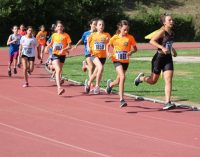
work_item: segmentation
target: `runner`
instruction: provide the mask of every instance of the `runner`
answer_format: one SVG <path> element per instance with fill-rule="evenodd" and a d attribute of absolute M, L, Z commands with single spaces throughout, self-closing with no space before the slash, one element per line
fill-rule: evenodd
<path fill-rule="evenodd" d="M 150 41 L 150 42 L 153 46 L 157 47 L 157 51 L 152 60 L 152 71 L 151 76 L 146 76 L 145 77 L 143 73 L 141 73 L 135 78 L 134 83 L 137 87 L 140 83 L 145 82 L 149 84 L 156 84 L 158 80 L 162 69 L 163 72 L 165 84 L 165 105 L 163 108 L 164 110 L 171 109 L 175 107 L 175 105 L 171 103 L 172 80 L 173 76 L 174 67 L 173 65 L 172 54 L 175 58 L 177 55 L 176 51 L 172 46 L 172 45 L 174 37 L 174 33 L 172 30 L 173 24 L 174 24 L 173 20 L 171 16 L 167 14 L 165 14 L 161 16 L 161 22 L 164 26 L 154 35 Z"/>
<path fill-rule="evenodd" d="M 27 34 L 26 29 L 23 23 L 22 25 L 21 23 L 20 28 L 18 31 L 18 34 L 22 36 L 26 35 Z M 22 56 L 18 55 L 17 64 L 18 68 L 22 67 L 21 66 L 21 57 Z"/>
<path fill-rule="evenodd" d="M 89 79 L 89 81 L 86 80 L 85 83 L 85 92 L 88 93 L 90 92 L 90 87 L 96 76 L 96 85 L 94 89 L 94 94 L 99 94 L 100 92 L 100 83 L 102 76 L 103 71 L 103 67 L 105 63 L 106 59 L 106 46 L 108 43 L 110 39 L 110 34 L 104 32 L 104 21 L 100 19 L 97 22 L 97 32 L 93 33 L 89 36 L 87 46 L 88 46 L 88 50 L 91 54 L 91 59 L 96 67 L 94 71 Z"/>
<path fill-rule="evenodd" d="M 124 20 L 122 20 L 118 23 L 117 28 L 118 28 L 116 34 L 110 39 L 107 50 L 108 50 L 107 55 L 108 53 L 108 58 L 112 57 L 112 60 L 117 73 L 117 78 L 112 82 L 110 79 L 108 80 L 107 81 L 106 93 L 109 94 L 111 93 L 113 87 L 117 85 L 119 85 L 119 91 L 120 103 L 120 107 L 124 107 L 128 105 L 124 99 L 124 90 L 125 74 L 128 68 L 129 62 L 129 58 L 131 54 L 136 52 L 137 50 L 135 38 L 132 35 L 128 34 L 129 28 L 129 26 L 128 21 Z M 113 49 L 113 53 L 110 53 L 110 46 L 111 46 L 115 49 Z"/>
<path fill-rule="evenodd" d="M 88 53 L 87 47 L 87 43 L 88 39 L 91 34 L 92 33 L 96 31 L 97 19 L 98 18 L 95 18 L 89 21 L 90 29 L 90 30 L 83 33 L 82 37 L 73 48 L 74 49 L 76 49 L 78 45 L 80 45 L 83 41 L 84 45 L 84 49 L 85 61 L 84 59 L 82 69 L 85 73 L 86 70 L 88 70 L 89 79 L 91 77 L 94 67 L 91 59 L 91 55 L 89 51 Z"/>
<path fill-rule="evenodd" d="M 22 36 L 26 35 L 27 34 L 26 29 L 23 23 L 22 25 L 21 23 L 20 28 L 18 31 L 18 34 Z"/>
<path fill-rule="evenodd" d="M 39 44 L 38 49 L 38 56 L 37 56 L 40 61 L 40 64 L 44 63 L 43 62 L 43 56 L 46 42 L 47 34 L 47 32 L 45 30 L 45 26 L 43 25 L 40 26 L 40 31 L 37 33 L 36 38 L 37 39 Z"/>
<path fill-rule="evenodd" d="M 56 25 L 56 29 L 57 33 L 55 33 L 52 35 L 52 39 L 50 44 L 46 47 L 45 51 L 46 53 L 51 46 L 53 47 L 53 49 L 52 62 L 56 72 L 56 76 L 57 92 L 58 95 L 62 95 L 65 91 L 62 87 L 61 89 L 61 75 L 63 66 L 65 61 L 66 55 L 68 52 L 69 54 L 68 50 L 71 49 L 71 41 L 70 36 L 66 33 L 64 31 L 64 27 L 61 21 L 58 21 Z"/>
<path fill-rule="evenodd" d="M 52 60 L 52 53 L 53 49 L 51 46 L 48 50 L 49 56 L 45 64 L 46 67 L 51 74 L 50 81 L 51 79 L 51 81 L 56 79 L 54 79 L 55 75 L 55 68 L 53 67 Z M 54 24 L 52 24 L 51 29 L 50 36 L 46 43 L 47 45 L 48 46 L 51 42 L 52 38 L 52 34 L 56 32 L 56 25 Z"/>
<path fill-rule="evenodd" d="M 20 41 L 20 45 L 19 50 L 20 55 L 22 58 L 23 71 L 24 75 L 25 83 L 23 86 L 23 87 L 27 87 L 29 86 L 28 77 L 28 73 L 31 74 L 29 73 L 33 72 L 34 68 L 35 54 L 36 48 L 38 45 L 38 43 L 36 39 L 33 35 L 33 28 L 30 26 L 28 26 L 27 29 L 27 35 L 23 36 Z"/>
<path fill-rule="evenodd" d="M 14 33 L 10 35 L 7 42 L 7 45 L 9 45 L 9 58 L 8 71 L 8 75 L 10 78 L 12 74 L 11 67 L 12 64 L 14 59 L 14 66 L 13 64 L 14 69 L 13 73 L 16 74 L 17 74 L 17 70 L 16 65 L 17 67 L 17 62 L 19 51 L 19 47 L 20 43 L 21 35 L 18 34 L 18 26 L 14 25 L 16 26 L 13 26 L 12 30 L 13 32 Z"/>

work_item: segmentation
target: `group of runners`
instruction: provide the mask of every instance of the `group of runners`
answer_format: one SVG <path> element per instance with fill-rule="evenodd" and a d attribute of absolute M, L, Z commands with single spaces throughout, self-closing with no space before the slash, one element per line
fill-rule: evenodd
<path fill-rule="evenodd" d="M 21 62 L 23 66 L 23 72 L 25 83 L 22 87 L 28 87 L 29 85 L 28 75 L 32 73 L 34 69 L 35 54 L 36 54 L 41 65 L 43 62 L 43 56 L 44 52 L 49 53 L 48 62 L 45 64 L 52 72 L 53 77 L 55 77 L 57 88 L 57 94 L 61 95 L 66 91 L 61 85 L 65 82 L 62 78 L 62 70 L 67 54 L 77 48 L 82 42 L 84 45 L 84 54 L 85 58 L 83 62 L 83 71 L 88 71 L 88 77 L 85 81 L 84 91 L 88 94 L 93 91 L 95 95 L 100 93 L 101 81 L 106 60 L 111 58 L 117 75 L 116 79 L 112 81 L 111 79 L 107 80 L 107 86 L 105 90 L 107 94 L 111 93 L 113 87 L 119 85 L 119 101 L 120 107 L 126 107 L 127 103 L 124 98 L 124 84 L 126 77 L 126 72 L 128 68 L 130 56 L 137 51 L 136 41 L 133 35 L 129 34 L 129 24 L 127 20 L 121 20 L 117 25 L 116 34 L 112 36 L 108 33 L 104 31 L 105 25 L 102 19 L 95 18 L 89 21 L 90 30 L 84 32 L 80 40 L 72 47 L 72 42 L 70 36 L 64 30 L 64 26 L 61 21 L 57 21 L 55 25 L 52 25 L 52 32 L 47 42 L 47 31 L 45 31 L 45 27 L 42 25 L 39 32 L 35 35 L 31 26 L 27 27 L 26 32 L 21 25 L 19 31 L 17 26 L 13 26 L 12 31 L 14 32 L 9 37 L 8 41 L 10 58 L 9 60 L 8 75 L 12 76 L 11 64 L 14 63 L 14 74 L 17 74 L 17 63 L 19 67 Z M 154 84 L 157 82 L 162 70 L 165 83 L 165 105 L 163 109 L 171 109 L 176 106 L 171 102 L 172 80 L 174 70 L 172 57 L 177 55 L 175 50 L 172 46 L 173 42 L 174 34 L 172 30 L 173 24 L 173 20 L 171 16 L 164 13 L 161 17 L 161 23 L 164 25 L 152 36 L 150 43 L 156 47 L 157 51 L 152 60 L 152 72 L 150 76 L 145 76 L 141 73 L 134 79 L 134 83 L 137 87 L 140 83 L 145 82 L 150 84 Z"/>

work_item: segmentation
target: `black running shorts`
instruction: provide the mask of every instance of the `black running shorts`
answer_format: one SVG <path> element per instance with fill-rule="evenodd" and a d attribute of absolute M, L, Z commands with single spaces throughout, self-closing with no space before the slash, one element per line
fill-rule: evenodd
<path fill-rule="evenodd" d="M 152 73 L 159 74 L 161 73 L 161 69 L 164 73 L 164 71 L 171 70 L 173 71 L 174 69 L 173 63 L 172 56 L 171 54 L 167 54 L 167 55 L 160 53 L 157 52 L 154 56 L 152 60 Z"/>

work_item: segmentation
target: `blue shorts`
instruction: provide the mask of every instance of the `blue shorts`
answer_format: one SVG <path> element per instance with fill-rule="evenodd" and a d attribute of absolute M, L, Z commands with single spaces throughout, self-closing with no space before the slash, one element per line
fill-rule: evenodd
<path fill-rule="evenodd" d="M 52 61 L 57 59 L 62 63 L 66 62 L 65 61 L 66 56 L 64 55 L 58 55 L 52 54 L 51 59 Z"/>

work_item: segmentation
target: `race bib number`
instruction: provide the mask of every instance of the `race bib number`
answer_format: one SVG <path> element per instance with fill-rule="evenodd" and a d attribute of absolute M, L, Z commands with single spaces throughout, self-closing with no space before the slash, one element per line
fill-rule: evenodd
<path fill-rule="evenodd" d="M 171 50 L 173 42 L 170 42 L 168 41 L 165 46 L 165 48 L 169 49 L 170 50 Z"/>
<path fill-rule="evenodd" d="M 32 48 L 24 48 L 24 53 L 28 55 L 32 53 Z"/>
<path fill-rule="evenodd" d="M 127 51 L 117 51 L 116 54 L 116 59 L 119 60 L 128 60 L 128 55 Z"/>
<path fill-rule="evenodd" d="M 103 42 L 95 42 L 94 45 L 94 50 L 105 50 L 105 43 Z"/>
<path fill-rule="evenodd" d="M 53 46 L 53 50 L 62 50 L 63 46 L 62 44 L 58 43 L 54 43 Z"/>
<path fill-rule="evenodd" d="M 45 39 L 46 36 L 42 34 L 41 36 L 40 34 L 40 39 Z"/>
<path fill-rule="evenodd" d="M 172 49 L 172 46 L 173 42 L 172 41 L 168 41 L 165 46 L 165 48 L 169 49 L 168 50 L 168 54 L 170 54 Z"/>

